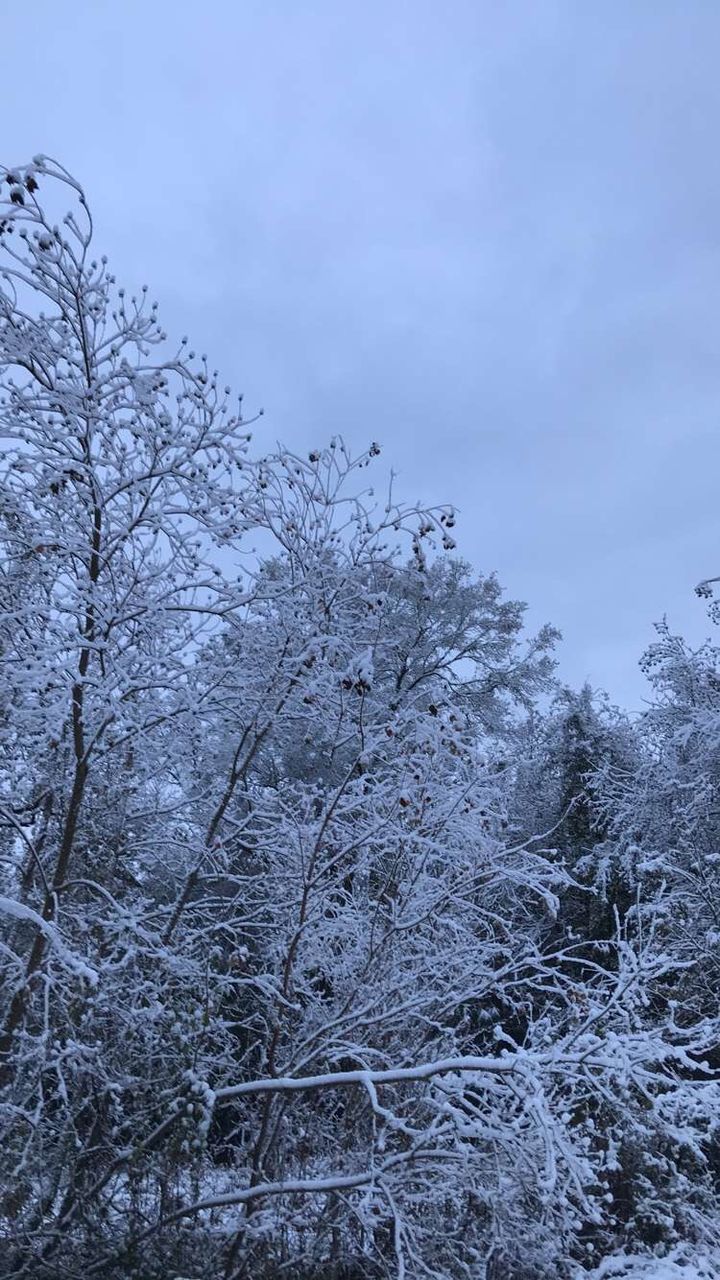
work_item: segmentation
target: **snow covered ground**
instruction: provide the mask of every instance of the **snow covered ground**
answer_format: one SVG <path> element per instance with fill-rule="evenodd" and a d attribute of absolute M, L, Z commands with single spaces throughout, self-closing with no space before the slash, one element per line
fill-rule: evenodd
<path fill-rule="evenodd" d="M 683 1249 L 677 1249 L 668 1257 L 660 1259 L 639 1255 L 620 1255 L 605 1260 L 589 1275 L 584 1272 L 584 1280 L 720 1280 L 720 1254 L 712 1258 L 704 1254 L 691 1253 Z"/>

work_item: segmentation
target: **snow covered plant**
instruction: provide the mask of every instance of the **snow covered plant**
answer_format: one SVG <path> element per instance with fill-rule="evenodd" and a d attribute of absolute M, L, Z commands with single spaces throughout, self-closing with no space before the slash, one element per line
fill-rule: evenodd
<path fill-rule="evenodd" d="M 573 881 L 550 833 L 514 834 L 523 723 L 552 685 L 552 630 L 522 641 L 522 606 L 505 600 L 494 577 L 474 578 L 452 552 L 453 511 L 375 502 L 364 476 L 378 446 L 353 459 L 339 438 L 301 458 L 283 449 L 255 456 L 240 405 L 184 344 L 172 351 L 144 291 L 129 299 L 92 248 L 92 218 L 80 186 L 56 162 L 42 158 L 2 174 L 0 332 L 2 462 L 0 488 L 0 1276 L 219 1277 L 570 1277 L 626 1239 L 629 1217 L 615 1193 L 626 1149 L 661 1150 L 663 1135 L 698 1168 L 698 1196 L 685 1196 L 686 1166 L 672 1165 L 686 1214 L 666 1231 L 702 1234 L 709 1194 L 707 1145 L 718 1100 L 701 1060 L 717 1033 L 713 1018 L 675 1018 L 659 998 L 679 962 L 656 945 L 652 912 L 626 913 L 600 938 L 558 928 L 558 900 L 593 889 Z"/>

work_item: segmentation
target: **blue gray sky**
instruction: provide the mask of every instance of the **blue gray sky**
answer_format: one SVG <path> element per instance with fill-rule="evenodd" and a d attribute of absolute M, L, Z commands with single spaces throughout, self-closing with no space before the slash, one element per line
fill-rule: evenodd
<path fill-rule="evenodd" d="M 171 335 L 186 333 L 265 416 L 255 440 L 306 449 L 340 431 L 357 450 L 377 438 L 405 497 L 456 503 L 460 551 L 480 570 L 496 569 L 509 594 L 528 600 L 530 625 L 549 620 L 562 628 L 561 675 L 574 684 L 587 679 L 633 710 L 647 694 L 636 663 L 661 615 L 694 640 L 711 631 L 693 583 L 720 572 L 720 362 L 720 5 L 714 0 L 202 0 L 71 0 L 2 7 L 3 161 L 20 164 L 39 150 L 58 157 L 84 183 L 94 210 L 99 242 L 127 286 L 149 283 Z"/>

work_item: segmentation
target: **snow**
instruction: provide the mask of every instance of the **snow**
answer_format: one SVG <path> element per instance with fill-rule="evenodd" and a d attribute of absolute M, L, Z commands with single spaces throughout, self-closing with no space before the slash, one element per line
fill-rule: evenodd
<path fill-rule="evenodd" d="M 68 948 L 63 942 L 57 929 L 37 912 L 17 900 L 0 895 L 0 913 L 7 915 L 19 920 L 29 921 L 45 935 L 65 967 L 85 979 L 92 986 L 96 986 L 99 980 L 98 972 Z"/>
<path fill-rule="evenodd" d="M 680 1247 L 664 1258 L 656 1258 L 645 1255 L 618 1255 L 605 1259 L 596 1269 L 589 1273 L 584 1271 L 577 1274 L 576 1280 L 720 1280 L 720 1257 L 713 1260 L 706 1255 Z"/>

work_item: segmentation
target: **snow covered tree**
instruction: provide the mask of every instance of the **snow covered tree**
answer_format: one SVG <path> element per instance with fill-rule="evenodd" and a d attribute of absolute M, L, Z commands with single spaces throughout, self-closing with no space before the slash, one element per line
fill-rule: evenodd
<path fill-rule="evenodd" d="M 716 1212 L 720 1129 L 716 1120 L 717 1085 L 711 1076 L 718 1065 L 717 937 L 714 920 L 714 901 L 718 887 L 714 869 L 718 830 L 713 795 L 717 787 L 718 698 L 717 651 L 709 643 L 694 652 L 663 623 L 658 626 L 658 640 L 643 657 L 642 666 L 652 683 L 653 701 L 634 727 L 631 749 L 605 756 L 588 775 L 603 838 L 596 853 L 600 887 L 612 882 L 624 891 L 615 907 L 624 914 L 625 928 L 653 940 L 654 949 L 666 953 L 665 973 L 646 985 L 644 998 L 652 1022 L 696 1031 L 698 1047 L 655 1106 L 656 1124 L 645 1125 L 634 1138 L 625 1131 L 618 1147 L 618 1180 L 614 1189 L 625 1241 L 675 1245 L 705 1222 L 705 1233 Z"/>
<path fill-rule="evenodd" d="M 613 813 L 607 799 L 618 783 L 636 777 L 644 753 L 632 723 L 586 684 L 579 692 L 561 687 L 548 709 L 527 719 L 520 730 L 515 757 L 515 786 L 512 808 L 517 833 L 546 832 L 548 847 L 572 881 L 561 898 L 558 928 L 577 932 L 588 940 L 604 941 L 615 934 L 617 913 L 622 919 L 634 902 L 635 878 L 634 867 L 618 857 L 615 842 L 607 842 Z"/>
<path fill-rule="evenodd" d="M 663 623 L 658 626 L 658 639 L 645 653 L 642 664 L 651 682 L 654 698 L 638 726 L 644 749 L 635 769 L 605 778 L 606 808 L 612 819 L 616 846 L 627 867 L 634 865 L 636 875 L 648 893 L 653 887 L 664 896 L 663 931 L 680 963 L 688 966 L 685 979 L 677 979 L 689 1003 L 687 1016 L 717 1015 L 720 923 L 717 913 L 720 826 L 720 651 L 708 641 L 695 651 Z"/>
<path fill-rule="evenodd" d="M 0 1276 L 167 1276 L 280 1277 L 569 1277 L 615 1245 L 624 1226 L 611 1201 L 621 1131 L 640 1144 L 664 1126 L 672 1142 L 693 1142 L 713 1096 L 699 1062 L 717 1033 L 713 1011 L 681 1018 L 656 1001 L 679 970 L 647 912 L 603 940 L 556 930 L 558 910 L 578 871 L 517 815 L 520 724 L 551 686 L 553 631 L 522 642 L 522 607 L 452 558 L 454 514 L 374 501 L 365 474 L 379 447 L 353 459 L 339 438 L 301 458 L 285 450 L 252 455 L 247 423 L 203 358 L 168 345 L 144 292 L 129 300 L 92 249 L 92 222 L 82 189 L 56 162 L 42 158 L 4 173 L 0 234 L 0 427 L 7 446 L 0 471 Z M 587 709 L 577 734 L 544 769 L 564 805 L 570 773 L 584 781 Z M 686 1209 L 688 1235 L 705 1231 L 707 1178 L 697 1207 L 678 1162 L 663 1184 Z M 55 203 L 72 199 L 74 213 L 52 216 Z"/>

